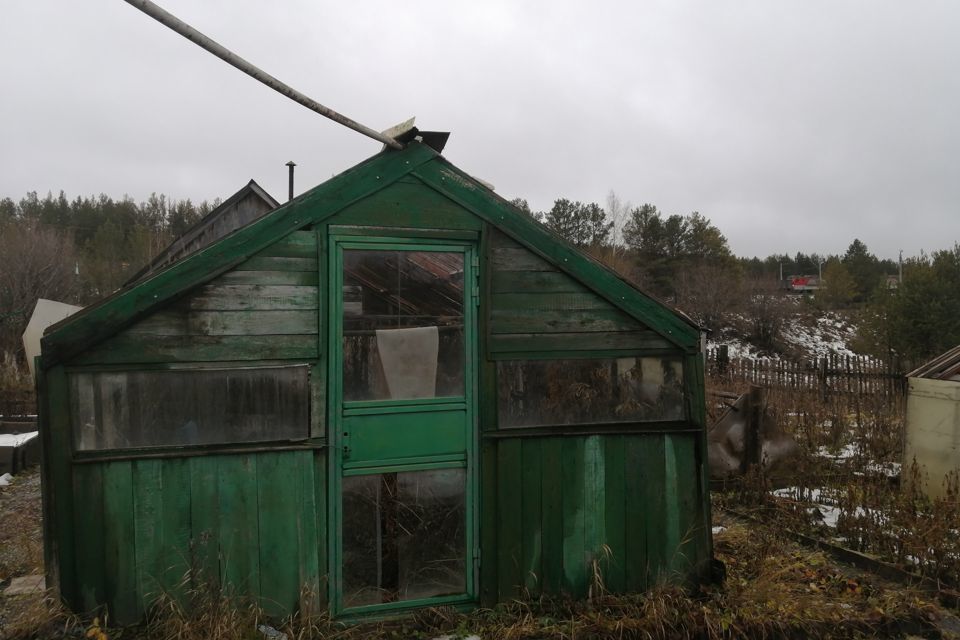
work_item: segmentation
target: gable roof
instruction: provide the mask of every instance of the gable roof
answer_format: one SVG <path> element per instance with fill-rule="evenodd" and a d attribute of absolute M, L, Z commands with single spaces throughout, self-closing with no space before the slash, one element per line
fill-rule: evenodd
<path fill-rule="evenodd" d="M 694 353 L 699 347 L 699 326 L 684 315 L 643 293 L 614 272 L 575 249 L 541 225 L 521 214 L 509 203 L 480 182 L 452 165 L 427 145 L 413 142 L 400 151 L 386 150 L 366 160 L 216 241 L 127 285 L 110 296 L 50 328 L 43 340 L 42 367 L 47 368 L 64 361 L 112 335 L 173 299 L 227 271 L 291 232 L 317 223 L 407 176 L 412 176 L 494 226 L 681 348 Z"/>
<path fill-rule="evenodd" d="M 960 345 L 950 350 L 919 367 L 906 375 L 909 377 L 948 380 L 956 380 L 960 381 Z"/>
<path fill-rule="evenodd" d="M 278 202 L 252 179 L 246 185 L 187 229 L 182 235 L 176 238 L 152 260 L 124 283 L 125 286 L 140 280 L 170 264 L 213 243 L 223 237 L 261 217 L 279 206 Z"/>

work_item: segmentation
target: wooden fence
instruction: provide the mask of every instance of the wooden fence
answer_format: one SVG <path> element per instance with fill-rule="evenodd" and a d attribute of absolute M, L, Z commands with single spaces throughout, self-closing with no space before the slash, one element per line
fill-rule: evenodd
<path fill-rule="evenodd" d="M 890 363 L 867 356 L 852 356 L 836 354 L 802 361 L 766 358 L 753 359 L 729 357 L 726 348 L 720 347 L 707 351 L 707 371 L 709 375 L 734 382 L 738 381 L 770 387 L 793 388 L 800 390 L 818 390 L 824 397 L 834 394 L 880 395 L 901 398 L 906 392 L 906 376 Z"/>

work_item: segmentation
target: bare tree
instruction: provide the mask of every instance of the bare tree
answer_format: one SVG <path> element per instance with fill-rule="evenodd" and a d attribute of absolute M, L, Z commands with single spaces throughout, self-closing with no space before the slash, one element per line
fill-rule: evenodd
<path fill-rule="evenodd" d="M 64 234 L 54 229 L 40 225 L 20 222 L 20 224 L 5 224 L 0 229 L 0 352 L 13 354 L 21 352 L 20 338 L 38 297 L 74 303 L 77 290 L 77 278 L 75 274 L 76 254 L 72 240 Z"/>

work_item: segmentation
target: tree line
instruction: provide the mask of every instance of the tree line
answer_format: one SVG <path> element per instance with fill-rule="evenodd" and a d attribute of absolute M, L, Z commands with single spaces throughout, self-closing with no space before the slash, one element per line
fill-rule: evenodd
<path fill-rule="evenodd" d="M 38 297 L 85 306 L 113 292 L 172 241 L 219 204 L 218 200 L 196 204 L 188 200 L 175 200 L 156 193 L 140 204 L 128 197 L 117 200 L 105 195 L 69 199 L 62 191 L 56 196 L 49 192 L 44 198 L 32 191 L 18 201 L 8 198 L 0 198 L 0 354 L 20 352 L 20 336 Z"/>
<path fill-rule="evenodd" d="M 603 205 L 558 198 L 548 211 L 533 211 L 523 198 L 511 201 L 517 210 L 600 260 L 649 293 L 672 303 L 709 328 L 737 325 L 741 333 L 762 347 L 776 349 L 785 318 L 780 276 L 822 274 L 825 285 L 808 303 L 814 308 L 854 310 L 862 324 L 861 349 L 878 355 L 903 357 L 916 362 L 960 343 L 960 248 L 910 258 L 903 263 L 903 281 L 895 288 L 888 287 L 888 276 L 899 273 L 896 262 L 876 257 L 858 238 L 852 241 L 844 255 L 827 255 L 815 253 L 772 254 L 764 258 L 734 256 L 724 234 L 702 213 L 665 213 L 649 202 L 635 207 L 611 192 Z M 196 204 L 155 194 L 140 204 L 128 197 L 115 200 L 105 195 L 70 199 L 62 192 L 41 197 L 33 191 L 20 200 L 0 199 L 0 352 L 19 352 L 19 338 L 36 298 L 44 297 L 85 306 L 114 291 L 177 237 L 219 204 L 218 200 Z"/>

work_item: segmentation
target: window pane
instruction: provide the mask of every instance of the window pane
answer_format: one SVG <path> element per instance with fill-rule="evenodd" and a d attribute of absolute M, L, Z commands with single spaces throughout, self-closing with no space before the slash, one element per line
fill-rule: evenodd
<path fill-rule="evenodd" d="M 461 468 L 344 477 L 342 486 L 343 506 L 343 578 L 345 607 L 351 607 L 466 593 L 465 471 Z"/>
<path fill-rule="evenodd" d="M 345 401 L 423 398 L 464 395 L 464 314 L 463 253 L 448 252 L 345 250 L 342 299 L 343 309 L 343 393 Z"/>
<path fill-rule="evenodd" d="M 309 435 L 309 387 L 307 366 L 225 370 L 127 371 L 70 374 L 71 404 L 75 443 L 77 450 L 90 450 L 160 446 L 218 444 L 304 438 Z"/>
<path fill-rule="evenodd" d="M 517 361 L 502 361 L 498 363 L 498 414 L 500 427 L 517 427 L 667 420 L 684 419 L 682 362 L 677 358 L 645 357 L 626 358 Z"/>

